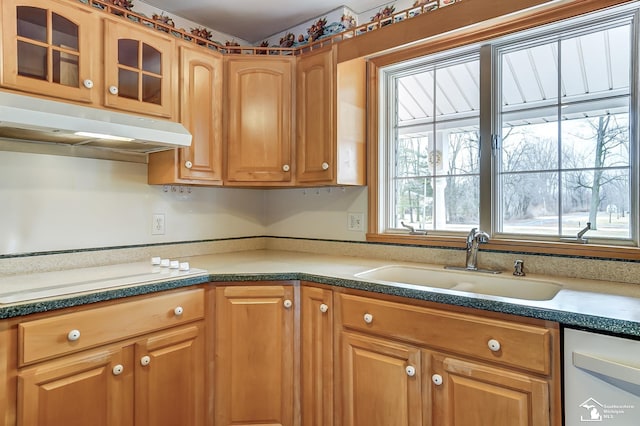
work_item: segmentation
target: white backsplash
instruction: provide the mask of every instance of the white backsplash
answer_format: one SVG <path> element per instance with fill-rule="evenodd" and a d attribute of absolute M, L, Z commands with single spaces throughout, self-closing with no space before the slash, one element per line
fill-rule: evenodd
<path fill-rule="evenodd" d="M 217 188 L 193 188 L 191 193 L 186 195 L 171 191 L 165 192 L 163 186 L 147 186 L 147 166 L 142 164 L 104 160 L 9 152 L 0 152 L 0 254 L 8 254 L 184 241 L 263 235 L 267 232 L 264 215 L 265 193 L 260 190 Z M 166 231 L 164 235 L 151 235 L 151 221 L 154 213 L 165 214 Z"/>
<path fill-rule="evenodd" d="M 367 187 L 345 187 L 343 188 L 318 188 L 270 190 L 267 195 L 266 215 L 267 235 L 281 237 L 292 237 L 356 241 L 364 241 L 366 237 Z M 349 230 L 348 217 L 349 213 L 363 214 L 362 231 Z"/>

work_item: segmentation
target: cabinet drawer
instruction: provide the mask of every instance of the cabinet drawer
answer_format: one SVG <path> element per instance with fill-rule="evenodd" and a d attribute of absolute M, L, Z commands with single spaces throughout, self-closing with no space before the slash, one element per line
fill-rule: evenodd
<path fill-rule="evenodd" d="M 385 336 L 440 350 L 449 351 L 549 375 L 551 367 L 551 333 L 547 328 L 492 319 L 466 314 L 455 313 L 350 295 L 340 294 L 338 298 L 342 319 L 342 325 L 347 328 Z"/>
<path fill-rule="evenodd" d="M 140 300 L 124 302 L 117 304 L 21 323 L 18 328 L 19 348 L 19 361 L 22 365 L 88 348 L 196 320 L 204 317 L 204 289 L 196 289 L 160 295 Z"/>

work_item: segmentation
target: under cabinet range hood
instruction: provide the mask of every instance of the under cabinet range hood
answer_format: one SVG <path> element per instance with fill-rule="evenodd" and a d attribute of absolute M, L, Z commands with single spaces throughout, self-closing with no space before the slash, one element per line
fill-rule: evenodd
<path fill-rule="evenodd" d="M 144 154 L 180 147 L 190 147 L 192 137 L 185 127 L 178 123 L 160 119 L 142 117 L 108 110 L 88 107 L 0 91 L 0 138 L 15 142 L 31 142 L 66 145 L 70 147 L 85 147 L 129 153 Z"/>

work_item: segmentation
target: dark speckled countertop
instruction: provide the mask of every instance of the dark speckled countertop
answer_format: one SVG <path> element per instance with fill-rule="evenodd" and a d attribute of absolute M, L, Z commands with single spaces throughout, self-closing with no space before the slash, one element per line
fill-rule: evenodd
<path fill-rule="evenodd" d="M 530 279 L 550 280 L 563 285 L 561 291 L 550 300 L 526 300 L 478 294 L 407 284 L 391 284 L 368 279 L 359 279 L 355 274 L 390 264 L 432 268 L 437 271 L 443 269 L 436 265 L 426 265 L 407 262 L 390 262 L 380 259 L 374 259 L 269 250 L 257 250 L 199 256 L 183 259 L 189 261 L 192 268 L 199 268 L 209 272 L 186 277 L 175 277 L 160 281 L 74 294 L 10 304 L 0 305 L 0 319 L 138 295 L 210 282 L 280 280 L 301 280 L 366 291 L 511 314 L 559 322 L 564 325 L 630 336 L 640 337 L 640 285 L 557 277 L 526 277 Z"/>

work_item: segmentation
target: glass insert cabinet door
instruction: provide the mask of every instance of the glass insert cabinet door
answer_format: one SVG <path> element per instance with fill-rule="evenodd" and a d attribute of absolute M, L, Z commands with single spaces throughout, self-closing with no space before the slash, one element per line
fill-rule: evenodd
<path fill-rule="evenodd" d="M 56 2 L 36 0 L 29 2 L 21 1 L 19 5 L 13 0 L 2 1 L 3 53 L 3 69 L 2 86 L 68 99 L 92 102 L 94 97 L 92 69 L 91 35 L 88 30 L 92 27 L 95 31 L 93 15 L 79 8 L 72 8 Z"/>
<path fill-rule="evenodd" d="M 172 118 L 172 78 L 173 72 L 170 59 L 174 54 L 174 45 L 172 40 L 168 40 L 159 35 L 149 34 L 144 30 L 119 22 L 105 21 L 105 74 L 107 89 L 105 96 L 105 105 L 130 111 Z"/>

